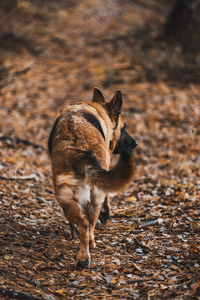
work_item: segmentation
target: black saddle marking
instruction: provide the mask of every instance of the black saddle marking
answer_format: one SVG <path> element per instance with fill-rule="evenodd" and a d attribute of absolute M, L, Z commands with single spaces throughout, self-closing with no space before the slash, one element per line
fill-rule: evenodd
<path fill-rule="evenodd" d="M 59 121 L 60 118 L 58 117 L 55 122 L 52 129 L 49 137 L 48 144 L 49 153 L 51 154 L 52 152 L 53 144 L 53 140 L 55 136 L 56 131 Z"/>
<path fill-rule="evenodd" d="M 98 119 L 93 115 L 91 113 L 83 112 L 83 117 L 92 125 L 100 132 L 104 139 L 105 141 L 105 136 L 100 123 Z"/>

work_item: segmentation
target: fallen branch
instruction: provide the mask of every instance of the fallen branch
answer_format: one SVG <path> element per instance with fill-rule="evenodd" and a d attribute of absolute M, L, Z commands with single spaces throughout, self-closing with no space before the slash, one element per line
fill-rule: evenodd
<path fill-rule="evenodd" d="M 131 209 L 119 209 L 114 212 L 114 217 L 117 218 L 122 218 L 120 217 L 127 218 L 133 218 L 133 217 L 135 213 L 135 209 L 129 210 Z"/>
<path fill-rule="evenodd" d="M 125 282 L 128 284 L 141 283 L 139 282 L 144 283 L 142 282 L 156 281 L 163 282 L 164 280 L 165 279 L 155 278 L 151 278 L 147 279 L 140 279 L 132 280 Z"/>
<path fill-rule="evenodd" d="M 33 179 L 37 181 L 42 181 L 42 179 L 36 174 L 32 174 L 30 175 L 14 176 L 13 176 L 9 178 L 8 178 L 4 176 L 0 176 L 0 179 L 7 180 L 15 181 L 16 180 L 33 180 Z"/>
<path fill-rule="evenodd" d="M 6 297 L 8 297 L 21 300 L 42 300 L 42 298 L 40 298 L 33 296 L 27 294 L 22 292 L 12 290 L 8 290 L 1 288 L 0 289 L 0 294 Z"/>
<path fill-rule="evenodd" d="M 158 219 L 151 220 L 144 222 L 146 223 L 140 224 L 139 223 L 138 228 L 143 228 L 156 224 L 160 224 L 164 221 L 163 220 L 162 218 L 158 218 Z"/>
<path fill-rule="evenodd" d="M 45 149 L 42 145 L 40 145 L 36 144 L 27 140 L 17 137 L 11 138 L 13 137 L 5 136 L 0 136 L 0 140 L 6 141 L 12 143 L 13 148 L 15 144 L 19 144 L 21 143 L 27 146 L 31 146 L 36 149 L 46 150 Z"/>
<path fill-rule="evenodd" d="M 8 271 L 6 270 L 0 269 L 0 275 L 1 273 L 4 274 L 2 273 L 7 274 L 12 278 L 14 277 L 14 280 L 16 280 L 16 278 L 21 279 L 34 286 L 35 287 L 39 287 L 37 288 L 43 289 L 43 286 L 39 285 L 38 283 L 31 280 L 27 279 L 27 277 L 17 274 L 16 274 L 13 272 Z"/>

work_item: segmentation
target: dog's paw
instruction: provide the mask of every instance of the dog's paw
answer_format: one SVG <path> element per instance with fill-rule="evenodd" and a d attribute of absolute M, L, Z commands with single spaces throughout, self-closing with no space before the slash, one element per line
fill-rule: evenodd
<path fill-rule="evenodd" d="M 90 265 L 90 258 L 89 257 L 84 261 L 80 260 L 77 262 L 76 269 L 78 270 L 89 269 Z"/>
<path fill-rule="evenodd" d="M 106 223 L 110 217 L 110 213 L 109 208 L 102 208 L 102 209 L 99 215 L 99 219 L 101 222 L 102 223 Z"/>

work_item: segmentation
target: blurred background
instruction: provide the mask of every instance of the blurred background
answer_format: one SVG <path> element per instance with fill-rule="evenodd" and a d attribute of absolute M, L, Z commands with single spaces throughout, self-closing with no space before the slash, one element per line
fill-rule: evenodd
<path fill-rule="evenodd" d="M 47 140 L 57 114 L 65 105 L 78 101 L 91 102 L 94 87 L 99 87 L 109 102 L 117 89 L 121 89 L 124 101 L 122 111 L 128 130 L 138 143 L 138 147 L 134 150 L 136 162 L 136 173 L 134 183 L 124 195 L 118 195 L 112 199 L 112 215 L 116 214 L 114 220 L 109 222 L 109 233 L 103 229 L 97 233 L 101 242 L 110 233 L 109 243 L 105 242 L 102 247 L 102 255 L 110 265 L 107 267 L 99 252 L 92 252 L 98 262 L 92 266 L 98 275 L 92 284 L 101 293 L 110 277 L 101 277 L 107 272 L 116 278 L 114 283 L 127 282 L 128 276 L 136 281 L 134 291 L 121 289 L 125 299 L 139 299 L 135 293 L 142 297 L 142 291 L 137 283 L 138 277 L 143 286 L 145 295 L 152 295 L 153 299 L 162 299 L 163 293 L 167 299 L 185 299 L 184 294 L 200 296 L 198 282 L 200 241 L 199 237 L 200 207 L 200 173 L 199 166 L 200 144 L 200 0 L 56 0 L 0 0 L 0 181 L 1 185 L 0 198 L 4 208 L 1 212 L 4 240 L 3 256 L 5 278 L 4 285 L 9 288 L 35 292 L 34 285 L 25 281 L 28 275 L 37 285 L 46 284 L 46 293 L 73 296 L 84 291 L 74 288 L 62 290 L 67 278 L 77 280 L 70 257 L 77 252 L 77 242 L 74 247 L 70 242 L 66 242 L 66 224 L 61 210 L 54 198 L 51 179 L 51 170 L 47 150 Z M 85 277 L 90 283 L 92 275 L 88 272 L 83 279 L 78 276 L 78 283 L 85 284 Z M 178 257 L 184 261 L 183 267 L 171 265 Z M 173 284 L 172 289 L 178 294 L 170 296 L 168 287 Z M 148 283 L 149 277 L 143 280 L 147 274 L 154 276 L 153 283 Z M 130 242 L 130 238 L 134 239 L 135 233 L 142 242 Z M 119 243 L 120 258 L 113 252 Z M 137 261 L 139 268 L 132 264 L 132 254 Z M 18 277 L 12 277 L 13 267 L 18 271 Z M 47 260 L 53 269 L 45 269 Z M 159 273 L 162 284 L 156 282 Z M 44 295 L 44 289 L 39 291 L 37 295 Z M 20 278 L 25 278 L 21 289 Z M 124 221 L 127 228 L 121 230 Z M 144 251 L 143 243 L 149 243 Z M 27 255 L 33 248 L 34 254 Z M 104 298 L 110 297 L 109 290 Z M 114 247 L 109 244 L 112 239 Z M 139 230 L 141 223 L 145 225 Z M 168 241 L 163 240 L 168 236 Z"/>
<path fill-rule="evenodd" d="M 198 0 L 175 0 L 171 1 L 163 0 L 127 0 L 123 1 L 113 0 L 60 0 L 56 1 L 18 0 L 1 0 L 0 5 L 0 92 L 1 108 L 0 131 L 2 136 L 8 136 L 13 139 L 19 138 L 40 144 L 45 148 L 47 139 L 56 114 L 62 107 L 68 103 L 79 101 L 90 101 L 94 87 L 100 87 L 108 102 L 117 88 L 121 89 L 124 99 L 124 115 L 134 136 L 140 143 L 137 153 L 141 151 L 141 156 L 137 158 L 150 162 L 152 154 L 157 158 L 166 151 L 168 156 L 191 155 L 194 146 L 196 151 L 192 160 L 196 161 L 199 143 L 199 123 L 200 43 L 200 37 L 199 33 L 200 23 L 200 6 Z M 148 157 L 144 159 L 143 155 Z"/>

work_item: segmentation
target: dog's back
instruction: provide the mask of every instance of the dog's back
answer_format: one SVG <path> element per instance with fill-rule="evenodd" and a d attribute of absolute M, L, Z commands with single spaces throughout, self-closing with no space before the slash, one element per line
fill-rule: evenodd
<path fill-rule="evenodd" d="M 102 167 L 108 169 L 110 161 L 109 144 L 108 144 L 110 133 L 110 124 L 111 122 L 105 110 L 101 104 L 95 103 L 88 104 L 82 103 L 78 103 L 80 104 L 71 105 L 62 111 L 61 115 L 57 118 L 55 122 L 49 138 L 48 147 L 53 160 L 56 152 L 56 160 L 58 157 L 58 153 L 62 153 L 68 149 L 72 149 L 80 151 L 92 151 L 95 155 L 99 161 Z M 72 156 L 70 160 L 74 159 Z M 57 164 L 57 160 L 55 163 L 55 166 Z"/>

